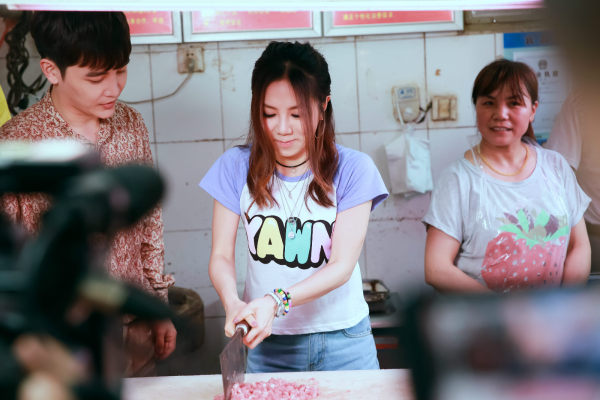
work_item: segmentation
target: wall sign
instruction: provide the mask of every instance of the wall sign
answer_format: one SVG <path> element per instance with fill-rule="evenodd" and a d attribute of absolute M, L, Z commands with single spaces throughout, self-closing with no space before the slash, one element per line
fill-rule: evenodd
<path fill-rule="evenodd" d="M 130 29 L 132 44 L 170 43 L 178 43 L 182 41 L 180 13 L 167 11 L 129 11 L 125 13 Z"/>
<path fill-rule="evenodd" d="M 198 41 L 245 40 L 262 39 L 315 37 L 321 35 L 321 16 L 319 12 L 303 11 L 279 12 L 275 11 L 195 11 L 188 13 L 184 13 L 183 22 L 184 38 L 185 42 Z"/>
<path fill-rule="evenodd" d="M 559 111 L 564 100 L 569 92 L 570 83 L 560 55 L 557 48 L 553 46 L 553 40 L 548 32 L 526 32 L 522 33 L 507 33 L 503 34 L 504 50 L 504 57 L 525 63 L 535 72 L 538 80 L 538 89 L 539 105 L 537 109 L 535 119 L 532 125 L 538 142 L 542 143 L 546 141 L 551 131 L 555 118 Z"/>
<path fill-rule="evenodd" d="M 159 12 L 126 12 L 125 14 L 130 27 L 130 31 L 131 35 L 166 34 L 173 34 L 173 29 L 172 12 L 161 11 Z"/>
<path fill-rule="evenodd" d="M 337 12 L 333 12 L 333 22 L 332 27 L 367 25 L 396 24 L 409 23 L 438 22 L 451 22 L 455 19 L 452 11 L 353 11 L 341 11 Z"/>
<path fill-rule="evenodd" d="M 418 32 L 453 30 L 462 30 L 463 26 L 462 12 L 448 10 L 442 11 L 397 11 L 390 10 L 386 11 L 337 11 L 324 13 L 324 36 L 338 36 Z"/>

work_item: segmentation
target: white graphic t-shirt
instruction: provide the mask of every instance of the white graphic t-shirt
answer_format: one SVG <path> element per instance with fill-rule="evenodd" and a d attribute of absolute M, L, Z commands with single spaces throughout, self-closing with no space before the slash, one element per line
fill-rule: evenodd
<path fill-rule="evenodd" d="M 305 204 L 303 195 L 312 179 L 311 171 L 299 177 L 287 177 L 276 172 L 272 182 L 272 194 L 279 205 L 263 209 L 254 204 L 246 183 L 248 170 L 250 149 L 246 147 L 235 147 L 225 152 L 215 163 L 200 182 L 200 186 L 224 206 L 241 216 L 248 240 L 248 266 L 244 294 L 244 302 L 264 296 L 275 288 L 287 288 L 315 273 L 328 262 L 331 252 L 331 237 L 334 230 L 337 213 L 371 200 L 373 209 L 387 197 L 388 193 L 377 169 L 373 162 L 366 154 L 337 145 L 339 164 L 334 180 L 333 207 L 322 207 L 309 198 Z M 368 307 L 363 297 L 361 271 L 357 263 L 349 280 L 340 287 L 313 301 L 299 306 L 294 306 L 292 297 L 292 308 L 288 315 L 275 319 L 273 326 L 273 334 L 300 334 L 329 331 L 347 328 L 356 324 L 368 314 Z"/>

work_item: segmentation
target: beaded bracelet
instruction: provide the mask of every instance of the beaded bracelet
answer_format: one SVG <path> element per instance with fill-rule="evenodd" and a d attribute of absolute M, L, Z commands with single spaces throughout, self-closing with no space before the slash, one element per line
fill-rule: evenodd
<path fill-rule="evenodd" d="M 275 294 L 271 292 L 268 293 L 264 295 L 267 296 L 271 296 L 276 303 L 277 308 L 276 309 L 274 315 L 276 317 L 278 317 L 282 315 L 283 313 L 283 303 L 281 299 Z"/>
<path fill-rule="evenodd" d="M 280 298 L 283 304 L 283 315 L 287 315 L 289 311 L 291 306 L 291 301 L 292 301 L 290 293 L 280 288 L 276 289 L 274 289 L 274 293 Z"/>

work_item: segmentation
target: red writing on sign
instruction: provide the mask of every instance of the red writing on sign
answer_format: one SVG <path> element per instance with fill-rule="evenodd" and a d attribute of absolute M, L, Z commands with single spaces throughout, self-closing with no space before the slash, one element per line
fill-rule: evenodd
<path fill-rule="evenodd" d="M 200 11 L 196 12 L 192 12 L 192 19 L 193 33 L 227 32 L 236 31 L 250 31 L 292 29 L 312 28 L 312 12 L 308 11 L 288 12 L 275 12 L 265 11 L 243 12 L 207 11 Z"/>

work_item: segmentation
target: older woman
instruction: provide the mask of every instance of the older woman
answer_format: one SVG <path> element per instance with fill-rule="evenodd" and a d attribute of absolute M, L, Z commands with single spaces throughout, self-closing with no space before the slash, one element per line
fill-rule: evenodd
<path fill-rule="evenodd" d="M 430 208 L 423 220 L 428 227 L 425 254 L 425 280 L 439 291 L 486 291 L 507 292 L 517 289 L 585 283 L 590 271 L 590 245 L 582 216 L 590 201 L 589 197 L 581 190 L 569 165 L 558 153 L 537 146 L 532 126 L 538 104 L 537 80 L 534 72 L 526 64 L 505 60 L 498 60 L 484 67 L 477 76 L 473 87 L 472 100 L 476 110 L 477 126 L 481 136 L 480 142 L 447 168 L 440 177 L 433 193 Z"/>

